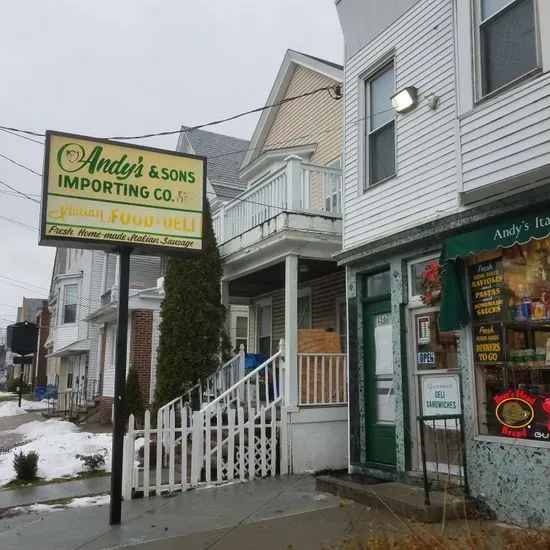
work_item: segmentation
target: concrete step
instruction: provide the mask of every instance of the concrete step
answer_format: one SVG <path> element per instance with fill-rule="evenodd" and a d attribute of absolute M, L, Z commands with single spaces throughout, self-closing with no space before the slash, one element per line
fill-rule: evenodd
<path fill-rule="evenodd" d="M 373 507 L 392 511 L 412 520 L 428 523 L 434 523 L 442 521 L 445 516 L 448 520 L 467 517 L 473 509 L 472 503 L 462 497 L 458 497 L 441 491 L 430 491 L 430 505 L 426 506 L 423 488 L 396 482 L 388 482 L 366 476 L 346 475 L 341 477 L 331 476 L 321 476 L 316 478 L 316 486 L 317 490 L 334 494 Z"/>

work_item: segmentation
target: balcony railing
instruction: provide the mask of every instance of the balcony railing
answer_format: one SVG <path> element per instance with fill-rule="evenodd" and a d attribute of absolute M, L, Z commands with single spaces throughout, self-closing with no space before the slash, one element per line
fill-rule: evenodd
<path fill-rule="evenodd" d="M 248 189 L 233 200 L 222 206 L 213 216 L 213 224 L 218 244 L 222 244 L 272 218 L 283 211 L 298 212 L 303 211 L 324 213 L 337 216 L 341 214 L 342 170 L 304 163 L 299 157 L 292 156 L 287 159 L 285 165 L 270 176 L 267 180 Z"/>

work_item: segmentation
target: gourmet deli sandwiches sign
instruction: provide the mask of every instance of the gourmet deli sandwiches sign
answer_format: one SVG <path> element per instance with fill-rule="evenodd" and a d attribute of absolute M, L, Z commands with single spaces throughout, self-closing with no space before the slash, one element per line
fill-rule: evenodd
<path fill-rule="evenodd" d="M 152 253 L 156 250 L 189 252 L 202 250 L 203 203 L 205 199 L 205 158 L 87 137 L 48 131 L 46 135 L 46 146 L 41 215 L 40 244 L 56 246 L 91 247 L 111 249 L 126 247 Z"/>

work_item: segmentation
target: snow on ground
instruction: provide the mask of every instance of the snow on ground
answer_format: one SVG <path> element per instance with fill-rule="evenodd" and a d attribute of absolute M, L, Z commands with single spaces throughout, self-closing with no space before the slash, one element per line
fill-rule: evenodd
<path fill-rule="evenodd" d="M 29 401 L 22 398 L 21 408 L 18 407 L 18 402 L 17 400 L 0 403 L 0 417 L 7 417 L 19 415 L 24 414 L 28 411 L 35 410 L 46 410 L 48 407 L 48 400 L 36 401 Z"/>
<path fill-rule="evenodd" d="M 0 391 L 0 398 L 12 397 L 15 398 L 16 396 L 16 394 L 12 392 L 10 392 Z"/>
<path fill-rule="evenodd" d="M 9 402 L 0 403 L 0 417 L 10 417 L 19 415 L 27 413 L 23 408 L 19 408 L 17 401 L 7 401 Z"/>
<path fill-rule="evenodd" d="M 110 495 L 106 494 L 107 495 L 101 495 L 90 497 L 75 498 L 66 504 L 58 504 L 54 505 L 42 504 L 35 504 L 27 506 L 17 507 L 11 509 L 11 513 L 23 513 L 27 514 L 34 513 L 49 513 L 64 510 L 70 508 L 79 508 L 91 506 L 98 506 L 108 504 L 110 501 Z"/>
<path fill-rule="evenodd" d="M 88 455 L 100 453 L 105 457 L 105 471 L 111 471 L 111 443 L 112 439 L 110 434 L 92 434 L 81 430 L 73 424 L 69 422 L 51 419 L 45 422 L 35 421 L 24 424 L 11 432 L 24 438 L 25 443 L 16 447 L 9 452 L 0 456 L 0 486 L 5 484 L 14 478 L 13 459 L 16 452 L 22 451 L 26 452 L 35 451 L 39 453 L 38 476 L 48 480 L 63 477 L 73 477 L 86 468 L 80 459 L 76 458 L 77 454 Z"/>

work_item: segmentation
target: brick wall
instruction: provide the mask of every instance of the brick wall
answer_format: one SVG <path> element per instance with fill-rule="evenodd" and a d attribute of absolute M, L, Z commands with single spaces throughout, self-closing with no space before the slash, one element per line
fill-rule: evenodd
<path fill-rule="evenodd" d="M 135 310 L 131 312 L 131 321 L 132 325 L 129 355 L 129 364 L 137 369 L 142 400 L 145 407 L 149 407 L 149 401 L 151 377 L 152 330 L 153 328 L 153 310 Z"/>
<path fill-rule="evenodd" d="M 113 397 L 105 397 L 101 396 L 100 400 L 99 409 L 99 419 L 101 424 L 110 424 L 112 420 L 112 411 Z"/>

